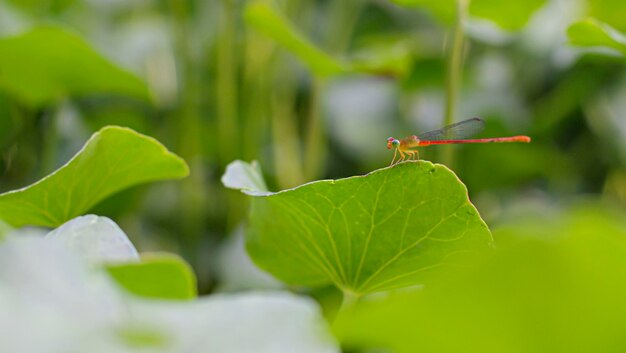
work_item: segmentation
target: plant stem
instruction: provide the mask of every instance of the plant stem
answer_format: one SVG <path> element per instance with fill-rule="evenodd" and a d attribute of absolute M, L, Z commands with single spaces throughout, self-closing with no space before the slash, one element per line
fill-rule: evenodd
<path fill-rule="evenodd" d="M 326 34 L 327 38 L 327 47 L 332 54 L 339 55 L 343 54 L 346 50 L 349 44 L 353 31 L 365 2 L 362 0 L 343 0 L 341 1 L 335 1 L 330 3 L 330 9 L 328 12 L 328 30 Z"/>
<path fill-rule="evenodd" d="M 198 253 L 198 244 L 202 236 L 203 226 L 206 216 L 204 212 L 207 196 L 207 189 L 203 179 L 204 174 L 201 153 L 201 138 L 202 124 L 197 107 L 200 93 L 198 79 L 194 72 L 194 61 L 192 57 L 189 39 L 191 35 L 189 29 L 190 15 L 189 0 L 171 0 L 170 5 L 172 9 L 175 32 L 175 44 L 179 59 L 181 83 L 179 95 L 180 106 L 176 115 L 172 116 L 171 125 L 175 127 L 178 134 L 179 154 L 188 162 L 191 171 L 190 177 L 180 182 L 179 211 L 181 215 L 181 231 L 180 243 L 183 254 L 193 267 L 197 267 Z"/>
<path fill-rule="evenodd" d="M 54 171 L 55 167 L 58 150 L 58 116 L 60 113 L 61 107 L 63 103 L 59 103 L 54 109 L 44 112 L 43 123 L 43 147 L 42 151 L 41 174 L 44 176 Z"/>
<path fill-rule="evenodd" d="M 326 154 L 326 137 L 323 119 L 320 113 L 320 96 L 322 91 L 321 87 L 323 87 L 322 78 L 317 77 L 313 77 L 310 96 L 310 101 L 305 150 L 304 176 L 307 181 L 317 178 L 321 171 Z"/>
<path fill-rule="evenodd" d="M 343 298 L 338 312 L 336 316 L 337 318 L 341 315 L 346 314 L 353 310 L 356 305 L 357 304 L 360 297 L 360 295 L 348 290 L 343 290 Z"/>
<path fill-rule="evenodd" d="M 238 155 L 237 146 L 233 141 L 237 141 L 237 87 L 237 58 L 235 45 L 237 36 L 236 15 L 236 9 L 233 1 L 229 0 L 222 0 L 221 13 L 218 17 L 220 31 L 217 41 L 216 81 L 218 137 L 221 164 L 226 165 Z"/>
<path fill-rule="evenodd" d="M 242 118 L 243 120 L 241 125 L 244 136 L 242 141 L 243 145 L 243 158 L 248 161 L 250 160 L 259 159 L 270 125 L 270 102 L 271 94 L 268 93 L 271 89 L 267 72 L 271 69 L 271 45 L 267 44 L 267 41 L 261 40 L 251 32 L 246 32 L 245 37 L 244 56 L 242 101 L 247 103 L 241 106 Z"/>
<path fill-rule="evenodd" d="M 458 93 L 461 81 L 463 68 L 464 32 L 464 24 L 467 8 L 467 0 L 456 0 L 456 18 L 454 27 L 452 30 L 452 42 L 448 58 L 448 67 L 446 80 L 445 103 L 445 109 L 444 126 L 454 123 L 455 118 L 458 98 Z M 450 166 L 454 162 L 453 147 L 448 145 L 442 149 L 442 162 Z"/>
<path fill-rule="evenodd" d="M 310 98 L 309 110 L 304 150 L 304 177 L 307 181 L 315 179 L 320 176 L 327 153 L 326 145 L 327 139 L 325 126 L 320 106 L 322 93 L 324 88 L 325 80 L 315 75 L 312 79 Z M 329 30 L 326 34 L 327 38 L 327 46 L 333 54 L 341 54 L 346 50 L 354 28 L 363 6 L 363 1 L 359 0 L 343 0 L 339 1 L 331 2 L 330 6 L 328 26 Z"/>
<path fill-rule="evenodd" d="M 293 105 L 295 100 L 293 86 L 292 82 L 284 77 L 281 84 L 275 84 L 274 93 L 271 98 L 272 104 L 271 110 L 273 143 L 274 160 L 277 180 L 279 187 L 284 188 L 294 187 L 302 183 L 304 179 L 302 172 L 302 161 L 300 157 L 300 147 L 298 143 L 299 140 L 294 116 Z"/>
<path fill-rule="evenodd" d="M 352 310 L 359 300 L 359 295 L 353 292 L 349 291 L 343 291 L 343 299 L 341 302 L 341 306 L 339 309 L 340 312 L 344 312 L 347 310 Z"/>

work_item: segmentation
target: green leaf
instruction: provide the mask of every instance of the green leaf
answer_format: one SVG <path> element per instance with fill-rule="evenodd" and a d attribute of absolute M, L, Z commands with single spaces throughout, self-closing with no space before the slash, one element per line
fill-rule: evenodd
<path fill-rule="evenodd" d="M 117 94 L 148 100 L 147 87 L 139 78 L 128 72 L 119 68 L 96 52 L 82 38 L 71 32 L 55 27 L 39 27 L 18 36 L 0 39 L 0 87 L 24 102 L 32 106 L 39 106 L 49 104 L 68 96 L 82 96 L 90 94 Z"/>
<path fill-rule="evenodd" d="M 8 192 L 0 195 L 0 219 L 16 227 L 27 225 L 55 227 L 79 215 L 83 214 L 100 201 L 120 190 L 143 183 L 159 180 L 185 177 L 189 172 L 187 165 L 181 158 L 170 152 L 156 140 L 126 128 L 111 126 L 102 129 L 93 135 L 81 150 L 65 165 L 56 171 L 33 185 L 17 190 Z"/>
<path fill-rule="evenodd" d="M 603 47 L 615 50 L 626 56 L 626 36 L 610 26 L 595 19 L 588 19 L 574 23 L 570 26 L 567 33 L 571 43 L 578 46 L 591 47 Z"/>
<path fill-rule="evenodd" d="M 503 29 L 511 31 L 522 29 L 526 24 L 534 13 L 545 4 L 546 0 L 512 0 L 508 1 L 490 0 L 473 0 L 469 2 L 469 7 L 468 11 L 470 16 L 490 20 Z M 456 0 L 392 0 L 393 2 L 405 6 L 423 8 L 429 11 L 434 15 L 445 23 L 452 23 L 455 17 L 456 9 Z"/>
<path fill-rule="evenodd" d="M 421 161 L 405 163 L 375 171 L 367 175 L 337 180 L 318 181 L 292 189 L 264 196 L 253 196 L 250 216 L 247 248 L 253 260 L 262 268 L 289 284 L 311 286 L 332 283 L 343 290 L 360 294 L 414 285 L 422 282 L 427 274 L 437 268 L 454 262 L 458 253 L 489 247 L 492 241 L 491 233 L 468 198 L 466 188 L 451 171 L 444 166 Z"/>
<path fill-rule="evenodd" d="M 245 13 L 245 18 L 247 23 L 258 31 L 273 39 L 292 53 L 314 73 L 322 76 L 333 75 L 345 72 L 347 70 L 346 66 L 317 47 L 308 40 L 295 27 L 286 17 L 277 10 L 265 3 L 260 1 L 255 1 L 246 6 Z"/>
<path fill-rule="evenodd" d="M 137 262 L 123 264 L 107 265 L 106 268 L 111 276 L 123 287 L 130 292 L 136 295 L 144 297 L 164 299 L 194 299 L 197 295 L 195 275 L 189 265 L 182 259 L 176 255 L 163 253 L 159 254 L 142 255 L 141 262 Z"/>
<path fill-rule="evenodd" d="M 583 209 L 561 215 L 553 210 L 540 209 L 531 217 L 506 225 L 495 233 L 498 243 L 497 250 L 474 257 L 463 269 L 442 273 L 439 281 L 412 293 L 395 293 L 379 300 L 361 300 L 348 315 L 342 315 L 335 322 L 334 329 L 344 346 L 387 348 L 397 353 L 428 352 L 457 352 L 474 351 L 470 347 L 479 347 L 483 353 L 509 352 L 516 353 L 540 351 L 553 352 L 620 352 L 626 350 L 626 340 L 623 334 L 623 319 L 626 315 L 626 285 L 623 279 L 626 275 L 626 227 L 622 210 L 606 213 L 597 205 L 589 205 Z"/>

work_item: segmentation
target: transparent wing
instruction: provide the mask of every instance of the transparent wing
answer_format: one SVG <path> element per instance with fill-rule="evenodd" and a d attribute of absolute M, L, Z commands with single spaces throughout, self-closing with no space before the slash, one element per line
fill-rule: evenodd
<path fill-rule="evenodd" d="M 418 139 L 422 141 L 435 141 L 453 139 L 462 139 L 470 137 L 480 132 L 484 129 L 484 122 L 481 118 L 473 118 L 449 125 L 437 130 L 431 131 L 418 135 Z"/>

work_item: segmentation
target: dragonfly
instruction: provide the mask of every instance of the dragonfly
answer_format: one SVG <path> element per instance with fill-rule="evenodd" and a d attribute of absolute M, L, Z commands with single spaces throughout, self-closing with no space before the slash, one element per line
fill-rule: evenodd
<path fill-rule="evenodd" d="M 478 143 L 501 143 L 518 142 L 527 143 L 531 142 L 531 138 L 523 135 L 509 137 L 466 139 L 480 132 L 484 129 L 484 121 L 478 117 L 474 117 L 457 123 L 446 126 L 437 130 L 430 131 L 419 135 L 413 135 L 400 140 L 393 137 L 387 138 L 387 149 L 395 149 L 391 165 L 393 165 L 405 160 L 415 159 L 419 159 L 419 151 L 412 148 L 423 147 L 432 145 L 453 144 Z M 401 157 L 396 161 L 397 154 Z"/>

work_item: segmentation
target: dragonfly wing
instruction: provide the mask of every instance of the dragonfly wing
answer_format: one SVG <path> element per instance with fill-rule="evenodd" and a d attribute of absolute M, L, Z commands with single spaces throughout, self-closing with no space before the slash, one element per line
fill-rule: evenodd
<path fill-rule="evenodd" d="M 424 133 L 418 136 L 418 139 L 422 141 L 434 141 L 450 139 L 464 139 L 472 136 L 480 132 L 484 129 L 484 121 L 479 118 L 473 118 L 446 126 L 440 129 Z"/>

